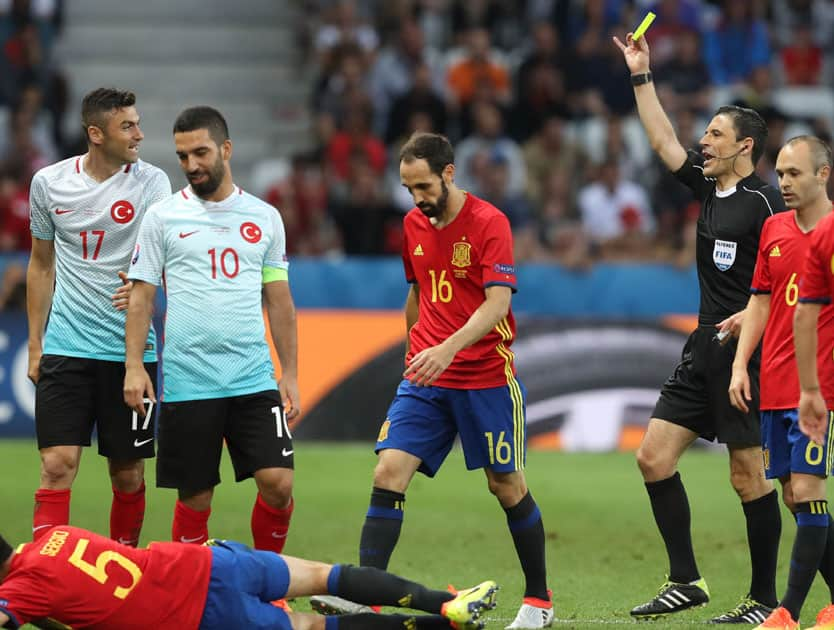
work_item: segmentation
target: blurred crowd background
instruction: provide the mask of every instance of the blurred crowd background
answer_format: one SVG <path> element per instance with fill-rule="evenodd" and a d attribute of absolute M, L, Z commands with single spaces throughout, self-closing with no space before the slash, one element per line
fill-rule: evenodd
<path fill-rule="evenodd" d="M 834 0 L 659 0 L 296 0 L 295 46 L 299 54 L 298 76 L 308 77 L 309 134 L 303 147 L 283 154 L 281 147 L 248 177 L 255 190 L 280 209 L 287 231 L 288 252 L 294 256 L 399 255 L 402 217 L 413 205 L 399 182 L 397 156 L 402 142 L 416 130 L 448 134 L 456 148 L 457 184 L 495 204 L 508 215 L 514 229 L 517 261 L 552 262 L 581 269 L 600 261 L 653 261 L 685 266 L 693 263 L 698 205 L 653 156 L 636 115 L 628 71 L 610 37 L 631 31 L 649 9 L 658 15 L 647 36 L 657 90 L 683 144 L 695 147 L 716 107 L 732 102 L 756 108 L 768 122 L 770 136 L 757 172 L 775 185 L 774 160 L 784 140 L 801 133 L 813 133 L 830 142 L 834 118 Z M 71 87 L 52 48 L 63 32 L 65 5 L 61 0 L 0 0 L 0 251 L 28 251 L 28 186 L 33 172 L 52 161 L 85 151 L 78 124 L 67 120 Z M 8 290 L 0 290 L 0 308 L 6 303 Z"/>

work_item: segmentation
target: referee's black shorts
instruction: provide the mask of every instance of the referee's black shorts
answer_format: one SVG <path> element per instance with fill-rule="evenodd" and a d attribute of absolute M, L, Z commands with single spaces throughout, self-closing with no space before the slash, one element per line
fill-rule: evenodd
<path fill-rule="evenodd" d="M 730 403 L 728 392 L 737 342 L 734 338 L 722 346 L 716 337 L 717 330 L 712 325 L 700 325 L 689 337 L 683 349 L 681 359 L 674 372 L 663 385 L 652 416 L 686 428 L 698 434 L 705 439 L 741 447 L 750 446 L 761 446 L 759 412 L 759 382 L 760 350 L 756 350 L 749 362 L 749 370 L 752 400 L 748 404 L 750 411 L 746 414 L 733 407 Z"/>

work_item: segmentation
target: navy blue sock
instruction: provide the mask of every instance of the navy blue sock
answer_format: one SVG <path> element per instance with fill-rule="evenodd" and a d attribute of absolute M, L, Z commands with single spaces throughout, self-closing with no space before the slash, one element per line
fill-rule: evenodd
<path fill-rule="evenodd" d="M 546 576 L 545 543 L 544 529 L 540 511 L 532 495 L 528 492 L 517 505 L 505 509 L 507 521 L 526 581 L 524 597 L 532 597 L 546 601 L 551 600 L 547 591 Z"/>
<path fill-rule="evenodd" d="M 428 589 L 422 585 L 373 567 L 357 567 L 350 565 L 335 565 L 328 576 L 328 593 L 361 604 L 410 608 L 430 613 L 440 613 L 443 604 L 455 596 L 447 591 Z"/>
<path fill-rule="evenodd" d="M 418 630 L 436 628 L 451 628 L 449 621 L 444 617 L 437 615 L 392 615 L 369 613 L 336 616 L 327 616 L 325 630 Z"/>
<path fill-rule="evenodd" d="M 819 572 L 825 581 L 829 588 L 830 594 L 830 601 L 834 601 L 834 520 L 829 513 L 829 521 L 827 539 L 825 549 L 820 563 Z"/>
<path fill-rule="evenodd" d="M 795 620 L 799 619 L 802 607 L 825 552 L 828 535 L 830 518 L 826 500 L 801 503 L 796 505 L 797 532 L 792 552 L 786 593 L 780 605 L 786 608 Z"/>
<path fill-rule="evenodd" d="M 399 537 L 402 525 L 405 495 L 401 493 L 374 487 L 372 493 L 368 510 L 361 534 L 359 554 L 360 558 L 360 565 L 386 569 Z"/>

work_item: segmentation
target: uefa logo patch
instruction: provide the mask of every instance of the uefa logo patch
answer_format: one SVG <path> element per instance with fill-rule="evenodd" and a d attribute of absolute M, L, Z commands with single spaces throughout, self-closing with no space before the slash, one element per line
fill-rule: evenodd
<path fill-rule="evenodd" d="M 262 237 L 262 231 L 259 226 L 252 222 L 245 222 L 240 227 L 240 233 L 243 239 L 250 243 L 256 243 L 260 241 Z"/>
<path fill-rule="evenodd" d="M 135 217 L 135 210 L 133 205 L 129 201 L 123 200 L 119 200 L 112 205 L 111 210 L 111 216 L 116 223 L 123 224 L 129 223 Z"/>

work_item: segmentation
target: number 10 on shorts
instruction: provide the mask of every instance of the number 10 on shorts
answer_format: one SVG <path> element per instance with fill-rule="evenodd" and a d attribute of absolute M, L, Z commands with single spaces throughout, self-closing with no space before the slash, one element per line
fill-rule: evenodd
<path fill-rule="evenodd" d="M 486 438 L 489 455 L 490 464 L 494 465 L 496 462 L 500 464 L 506 464 L 511 461 L 512 449 L 510 443 L 505 440 L 505 431 L 501 431 L 498 435 L 497 441 L 495 440 L 493 432 L 484 432 Z"/>

